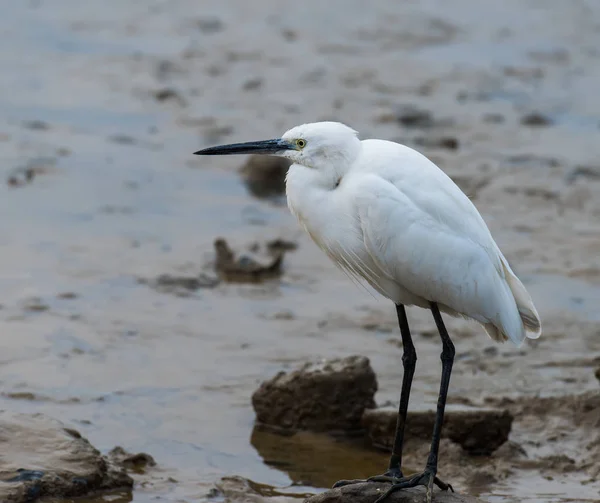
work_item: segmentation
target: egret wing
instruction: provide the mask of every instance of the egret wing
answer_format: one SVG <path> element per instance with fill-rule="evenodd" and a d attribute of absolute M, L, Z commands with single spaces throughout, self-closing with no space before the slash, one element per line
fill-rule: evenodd
<path fill-rule="evenodd" d="M 496 247 L 486 227 L 473 229 L 469 232 L 461 232 L 466 226 L 481 226 L 479 214 L 476 219 L 468 210 L 465 214 L 464 202 L 446 194 L 441 189 L 435 192 L 433 201 L 420 192 L 417 198 L 411 189 L 405 190 L 373 172 L 356 177 L 355 201 L 357 214 L 362 229 L 365 246 L 374 261 L 404 289 L 431 302 L 436 302 L 448 312 L 473 318 L 483 323 L 501 323 L 499 312 L 507 301 L 516 313 L 514 298 L 504 280 L 500 257 L 495 252 Z M 488 235 L 490 242 L 478 242 L 476 238 Z M 457 222 L 458 215 L 462 215 L 463 221 Z"/>

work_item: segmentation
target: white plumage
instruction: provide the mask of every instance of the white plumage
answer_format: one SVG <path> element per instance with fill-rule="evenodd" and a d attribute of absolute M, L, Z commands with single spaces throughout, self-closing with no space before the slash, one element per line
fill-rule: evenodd
<path fill-rule="evenodd" d="M 397 304 L 412 305 L 428 308 L 435 301 L 442 311 L 454 316 L 462 316 L 479 321 L 494 340 L 503 341 L 509 339 L 519 346 L 526 337 L 537 338 L 541 333 L 540 319 L 530 296 L 521 282 L 512 271 L 481 216 L 470 200 L 449 177 L 425 156 L 406 146 L 383 140 L 359 140 L 355 131 L 340 123 L 324 122 L 294 127 L 281 137 L 292 145 L 302 139 L 304 147 L 280 153 L 294 161 L 287 174 L 286 187 L 289 208 L 319 247 L 339 266 L 356 279 L 365 281 L 383 295 Z"/>
<path fill-rule="evenodd" d="M 541 333 L 541 322 L 529 294 L 511 269 L 474 205 L 452 180 L 427 158 L 406 146 L 383 140 L 359 140 L 355 131 L 340 123 L 322 122 L 295 127 L 278 139 L 210 147 L 195 153 L 202 155 L 224 155 L 244 153 L 259 153 L 283 156 L 293 161 L 286 178 L 286 190 L 289 208 L 319 247 L 352 278 L 365 282 L 395 303 L 403 346 L 403 377 L 398 419 L 389 467 L 384 475 L 372 477 L 366 480 L 392 483 L 390 487 L 375 503 L 380 503 L 392 492 L 411 487 L 426 486 L 426 503 L 432 503 L 434 484 L 446 491 L 452 487 L 436 477 L 441 431 L 455 351 L 439 310 L 454 316 L 463 316 L 480 322 L 495 341 L 509 340 L 520 346 L 526 337 L 537 338 Z M 417 358 L 405 311 L 405 304 L 431 309 L 442 343 L 442 373 L 430 453 L 423 473 L 404 478 L 402 471 L 402 452 L 409 397 Z M 355 480 L 341 480 L 334 487 L 352 484 Z"/>

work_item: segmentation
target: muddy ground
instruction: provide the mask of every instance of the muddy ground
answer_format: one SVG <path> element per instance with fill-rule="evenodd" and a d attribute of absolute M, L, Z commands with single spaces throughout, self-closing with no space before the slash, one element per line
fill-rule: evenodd
<path fill-rule="evenodd" d="M 213 487 L 224 476 L 245 476 L 270 494 L 306 494 L 327 488 L 335 479 L 369 475 L 386 465 L 386 454 L 311 435 L 275 440 L 254 435 L 250 395 L 262 380 L 309 360 L 358 354 L 368 356 L 379 379 L 378 404 L 397 403 L 402 354 L 392 305 L 353 286 L 303 234 L 278 197 L 258 198 L 241 181 L 242 158 L 198 159 L 191 152 L 215 143 L 275 137 L 295 124 L 322 119 L 339 119 L 368 136 L 404 141 L 432 157 L 473 198 L 507 257 L 532 294 L 544 322 L 544 337 L 520 348 L 493 345 L 479 326 L 458 320 L 448 321 L 459 354 L 451 382 L 451 402 L 479 404 L 508 403 L 518 409 L 511 439 L 517 451 L 498 460 L 479 459 L 485 476 L 471 484 L 458 456 L 441 453 L 440 476 L 456 476 L 455 487 L 491 502 L 598 501 L 599 488 L 594 423 L 576 405 L 597 393 L 600 346 L 600 45 L 600 4 L 582 0 L 360 2 L 345 0 L 295 2 L 202 0 L 95 2 L 33 0 L 1 3 L 0 142 L 2 154 L 0 197 L 0 407 L 15 412 L 42 412 L 74 427 L 106 454 L 116 445 L 153 455 L 157 465 L 136 478 L 136 488 L 85 502 L 203 501 L 219 494 Z M 297 243 L 297 249 L 284 255 L 283 276 L 258 284 L 213 283 L 214 238 L 221 236 L 240 254 L 277 237 Z M 434 407 L 439 376 L 439 346 L 429 313 L 409 310 L 419 358 L 410 406 Z M 162 275 L 204 278 L 207 283 L 182 295 L 151 287 L 151 282 Z M 406 460 L 417 471 L 427 452 L 419 447 Z M 264 458 L 264 449 L 275 442 L 280 459 Z"/>

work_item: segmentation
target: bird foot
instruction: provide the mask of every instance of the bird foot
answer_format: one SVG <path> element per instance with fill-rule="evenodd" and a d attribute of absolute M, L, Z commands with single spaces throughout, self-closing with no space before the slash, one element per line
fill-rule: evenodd
<path fill-rule="evenodd" d="M 351 484 L 369 482 L 383 482 L 390 483 L 392 486 L 373 503 L 380 503 L 393 493 L 400 490 L 413 487 L 422 486 L 426 487 L 426 502 L 431 503 L 433 496 L 433 486 L 435 485 L 444 491 L 450 490 L 454 492 L 453 486 L 444 482 L 436 476 L 434 472 L 426 469 L 423 473 L 418 474 L 408 477 L 403 477 L 400 471 L 392 470 L 388 470 L 385 474 L 371 477 L 363 480 L 359 479 L 353 480 L 341 480 L 334 484 L 334 488 L 340 487 Z"/>
<path fill-rule="evenodd" d="M 381 482 L 394 483 L 404 479 L 402 472 L 397 468 L 393 468 L 387 470 L 384 474 L 370 477 L 366 479 L 357 479 L 341 480 L 335 483 L 332 487 L 337 488 L 345 486 L 359 483 L 374 482 Z"/>

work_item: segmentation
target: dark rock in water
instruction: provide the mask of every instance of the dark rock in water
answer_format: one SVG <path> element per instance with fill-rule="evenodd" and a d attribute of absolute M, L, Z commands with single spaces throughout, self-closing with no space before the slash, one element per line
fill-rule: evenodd
<path fill-rule="evenodd" d="M 243 256 L 237 258 L 227 243 L 224 238 L 217 238 L 214 243 L 216 255 L 215 268 L 221 279 L 228 282 L 235 283 L 258 283 L 270 279 L 279 277 L 282 273 L 282 265 L 285 252 L 281 250 L 277 253 L 270 263 L 265 265 L 259 263 L 251 257 Z"/>
<path fill-rule="evenodd" d="M 303 503 L 372 503 L 388 489 L 391 485 L 384 483 L 358 483 L 331 490 L 307 498 Z M 425 500 L 425 488 L 418 487 L 394 492 L 384 501 L 387 503 L 423 503 Z M 433 498 L 434 503 L 484 503 L 483 500 L 473 497 L 450 492 L 444 492 L 436 490 L 435 488 Z"/>
<path fill-rule="evenodd" d="M 292 162 L 287 159 L 272 156 L 252 155 L 240 170 L 246 186 L 252 195 L 259 198 L 267 198 L 284 195 L 285 191 L 285 178 L 288 169 Z"/>
<path fill-rule="evenodd" d="M 449 406 L 446 411 L 442 431 L 442 437 L 447 438 L 461 445 L 464 450 L 472 454 L 483 455 L 490 454 L 507 441 L 514 417 L 506 410 L 488 409 L 482 409 L 467 407 L 456 408 Z M 363 424 L 374 445 L 387 450 L 391 450 L 393 442 L 397 418 L 397 410 L 390 407 L 364 411 Z M 411 439 L 418 438 L 428 442 L 431 438 L 435 417 L 435 410 L 419 411 L 409 411 L 405 428 L 405 439 Z"/>
<path fill-rule="evenodd" d="M 156 462 L 152 456 L 146 453 L 140 453 L 134 454 L 130 453 L 120 446 L 117 446 L 111 450 L 108 455 L 111 460 L 117 465 L 121 466 L 126 469 L 134 471 L 139 473 L 143 473 L 145 468 L 156 466 Z"/>
<path fill-rule="evenodd" d="M 102 490 L 121 489 L 130 489 L 133 485 L 133 481 L 125 472 L 104 456 L 76 431 L 57 421 L 40 414 L 19 414 L 4 411 L 0 413 L 0 481 L 0 500 L 4 503 L 30 503 L 42 498 L 52 497 L 58 499 L 77 497 Z"/>
<path fill-rule="evenodd" d="M 551 118 L 538 112 L 532 112 L 525 115 L 521 119 L 521 124 L 528 126 L 533 126 L 537 127 L 548 126 L 552 124 L 553 122 Z"/>
<path fill-rule="evenodd" d="M 320 432 L 353 432 L 361 430 L 361 419 L 365 410 L 375 406 L 374 397 L 377 387 L 377 380 L 367 357 L 352 356 L 343 359 L 327 360 L 317 363 L 307 363 L 297 370 L 290 373 L 281 372 L 271 379 L 262 383 L 252 396 L 252 402 L 259 423 L 284 430 L 308 430 Z"/>

